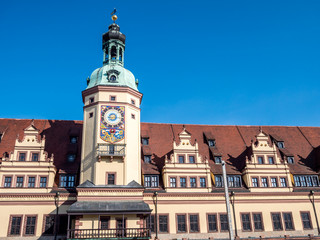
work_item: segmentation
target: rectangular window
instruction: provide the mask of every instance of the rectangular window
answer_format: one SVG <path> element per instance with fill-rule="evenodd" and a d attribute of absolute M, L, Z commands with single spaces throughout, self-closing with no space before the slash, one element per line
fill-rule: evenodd
<path fill-rule="evenodd" d="M 271 213 L 271 216 L 273 225 L 273 229 L 276 231 L 284 230 L 283 229 L 281 221 L 281 217 L 280 213 Z"/>
<path fill-rule="evenodd" d="M 100 229 L 109 229 L 109 227 L 110 217 L 105 216 L 101 216 L 103 217 L 100 217 Z"/>
<path fill-rule="evenodd" d="M 301 187 L 300 177 L 298 176 L 294 176 L 294 182 L 296 187 Z"/>
<path fill-rule="evenodd" d="M 75 183 L 75 176 L 73 175 L 60 175 L 60 182 L 59 186 L 61 187 L 68 188 L 73 188 Z"/>
<path fill-rule="evenodd" d="M 182 188 L 186 188 L 186 178 L 184 177 L 180 177 L 180 187 Z"/>
<path fill-rule="evenodd" d="M 142 138 L 142 145 L 149 145 L 149 138 Z"/>
<path fill-rule="evenodd" d="M 17 177 L 16 183 L 16 187 L 18 188 L 22 188 L 23 187 L 24 177 Z"/>
<path fill-rule="evenodd" d="M 89 113 L 89 118 L 92 118 L 93 116 L 93 112 Z"/>
<path fill-rule="evenodd" d="M 181 233 L 182 232 L 186 232 L 186 215 L 177 215 L 177 232 Z"/>
<path fill-rule="evenodd" d="M 202 177 L 200 179 L 200 187 L 205 188 L 206 186 L 206 178 Z"/>
<path fill-rule="evenodd" d="M 243 231 L 251 231 L 251 223 L 250 214 L 248 213 L 243 213 L 245 214 L 241 214 L 242 225 Z"/>
<path fill-rule="evenodd" d="M 131 99 L 131 104 L 134 105 L 135 105 L 135 100 Z"/>
<path fill-rule="evenodd" d="M 277 180 L 277 178 L 272 177 L 271 180 L 271 187 L 278 187 Z"/>
<path fill-rule="evenodd" d="M 10 188 L 11 187 L 12 177 L 5 177 L 4 186 L 6 188 Z"/>
<path fill-rule="evenodd" d="M 218 189 L 219 188 L 223 187 L 223 180 L 221 175 L 216 175 L 215 178 L 215 185 Z"/>
<path fill-rule="evenodd" d="M 155 232 L 155 217 L 156 216 L 152 215 L 151 216 L 147 218 L 147 228 L 150 228 L 151 230 L 151 232 Z"/>
<path fill-rule="evenodd" d="M 148 175 L 144 177 L 144 186 L 146 187 L 150 187 L 155 188 L 153 187 L 158 187 L 158 176 L 156 175 Z"/>
<path fill-rule="evenodd" d="M 151 163 L 151 155 L 145 155 L 144 158 L 144 162 L 147 163 Z"/>
<path fill-rule="evenodd" d="M 36 216 L 27 216 L 25 228 L 25 235 L 33 235 L 35 234 L 36 220 Z"/>
<path fill-rule="evenodd" d="M 53 216 L 47 216 L 45 217 L 44 230 L 44 234 L 47 235 L 52 235 L 54 232 L 55 217 Z"/>
<path fill-rule="evenodd" d="M 35 186 L 35 177 L 29 177 L 28 180 L 28 188 L 34 188 Z"/>
<path fill-rule="evenodd" d="M 268 183 L 267 178 L 263 177 L 261 179 L 261 187 L 268 187 Z"/>
<path fill-rule="evenodd" d="M 36 161 L 35 162 L 39 160 L 39 154 L 37 153 L 32 153 L 32 161 Z"/>
<path fill-rule="evenodd" d="M 272 157 L 268 157 L 268 160 L 269 164 L 274 164 L 274 158 Z"/>
<path fill-rule="evenodd" d="M 237 187 L 241 187 L 241 179 L 240 181 L 241 177 L 239 176 L 234 176 L 230 175 L 232 176 L 227 176 L 228 183 L 228 187 L 232 187 L 230 188 Z"/>
<path fill-rule="evenodd" d="M 110 96 L 110 101 L 116 101 L 116 96 Z"/>
<path fill-rule="evenodd" d="M 195 157 L 193 156 L 189 156 L 189 163 L 195 163 Z"/>
<path fill-rule="evenodd" d="M 26 159 L 26 153 L 19 153 L 19 161 L 25 161 Z"/>
<path fill-rule="evenodd" d="M 310 217 L 310 213 L 308 212 L 301 212 L 301 218 L 303 226 L 303 229 L 312 229 L 312 226 Z"/>
<path fill-rule="evenodd" d="M 208 217 L 208 226 L 209 232 L 213 232 L 217 231 L 217 218 L 216 214 L 209 214 Z"/>
<path fill-rule="evenodd" d="M 306 176 L 302 176 L 298 177 L 300 178 L 301 185 L 302 187 L 306 187 L 307 186 L 306 183 Z"/>
<path fill-rule="evenodd" d="M 259 156 L 258 159 L 258 164 L 264 164 L 264 161 L 262 156 Z"/>
<path fill-rule="evenodd" d="M 94 98 L 92 96 L 90 99 L 89 97 L 89 102 L 92 103 L 94 102 Z"/>
<path fill-rule="evenodd" d="M 312 180 L 312 183 L 314 187 L 318 187 L 319 185 L 319 181 L 318 176 L 311 176 Z"/>
<path fill-rule="evenodd" d="M 292 215 L 292 213 L 283 213 L 283 217 L 285 228 L 285 230 L 294 230 Z"/>
<path fill-rule="evenodd" d="M 189 215 L 190 233 L 191 232 L 199 232 L 199 222 L 198 215 Z"/>
<path fill-rule="evenodd" d="M 185 156 L 180 156 L 178 157 L 179 163 L 184 163 L 185 162 L 184 157 Z"/>
<path fill-rule="evenodd" d="M 164 232 L 168 232 L 168 216 L 166 215 L 159 215 L 159 232 L 163 233 Z"/>
<path fill-rule="evenodd" d="M 196 184 L 196 178 L 191 177 L 190 180 L 190 187 L 193 188 L 197 187 Z"/>
<path fill-rule="evenodd" d="M 175 177 L 171 177 L 170 180 L 170 187 L 176 188 L 176 178 Z"/>
<path fill-rule="evenodd" d="M 221 164 L 222 163 L 222 159 L 221 156 L 218 156 L 214 157 L 214 160 L 216 164 Z"/>
<path fill-rule="evenodd" d="M 283 187 L 287 187 L 286 180 L 286 178 L 282 177 L 280 177 L 280 186 Z"/>
<path fill-rule="evenodd" d="M 294 162 L 294 157 L 292 156 L 288 157 L 287 156 L 287 161 L 289 164 L 293 164 Z"/>
<path fill-rule="evenodd" d="M 262 214 L 260 213 L 253 213 L 253 215 L 254 227 L 255 231 L 263 231 L 263 230 Z"/>
<path fill-rule="evenodd" d="M 108 174 L 108 184 L 114 185 L 115 183 L 115 174 Z"/>
<path fill-rule="evenodd" d="M 47 184 L 47 177 L 41 177 L 40 179 L 40 183 L 39 187 L 42 188 L 46 188 Z"/>
<path fill-rule="evenodd" d="M 20 235 L 21 227 L 21 225 L 22 217 L 18 216 L 20 217 L 15 216 L 11 216 L 10 227 L 10 235 Z"/>
<path fill-rule="evenodd" d="M 259 187 L 258 180 L 258 178 L 254 177 L 252 179 L 252 187 Z"/>
<path fill-rule="evenodd" d="M 220 214 L 220 227 L 221 231 L 228 231 L 228 221 L 227 214 Z"/>

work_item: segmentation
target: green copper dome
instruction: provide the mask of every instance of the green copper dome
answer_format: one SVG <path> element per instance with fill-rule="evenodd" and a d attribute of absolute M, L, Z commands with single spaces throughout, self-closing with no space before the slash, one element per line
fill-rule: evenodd
<path fill-rule="evenodd" d="M 120 28 L 115 22 L 109 26 L 109 31 L 103 34 L 102 39 L 102 47 L 104 54 L 103 66 L 93 71 L 91 75 L 87 80 L 87 89 L 97 86 L 108 86 L 129 87 L 133 89 L 138 91 L 137 87 L 138 83 L 133 74 L 128 70 L 124 68 L 124 61 L 125 39 L 126 39 L 125 35 L 120 32 Z"/>
<path fill-rule="evenodd" d="M 87 89 L 100 85 L 105 86 L 110 86 L 129 87 L 133 89 L 138 91 L 137 86 L 137 84 L 134 76 L 131 72 L 120 65 L 116 64 L 107 64 L 102 67 L 97 69 L 92 72 L 90 79 L 88 83 Z"/>

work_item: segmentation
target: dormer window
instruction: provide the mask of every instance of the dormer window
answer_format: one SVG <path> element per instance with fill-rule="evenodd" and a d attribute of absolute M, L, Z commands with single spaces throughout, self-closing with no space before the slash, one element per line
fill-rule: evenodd
<path fill-rule="evenodd" d="M 32 159 L 31 160 L 35 162 L 39 160 L 39 153 L 32 153 L 32 158 L 31 156 Z"/>
<path fill-rule="evenodd" d="M 180 156 L 178 157 L 179 163 L 185 163 L 185 161 L 184 156 Z"/>
<path fill-rule="evenodd" d="M 288 158 L 287 156 L 287 161 L 289 164 L 293 164 L 294 162 L 294 157 L 293 156 L 289 156 Z"/>
<path fill-rule="evenodd" d="M 68 162 L 74 162 L 76 157 L 76 155 L 74 154 L 68 154 L 67 159 Z"/>
<path fill-rule="evenodd" d="M 281 149 L 285 148 L 284 143 L 283 141 L 278 141 L 277 144 L 279 149 Z"/>
<path fill-rule="evenodd" d="M 146 145 L 144 146 L 149 145 L 149 138 L 142 138 L 142 145 Z"/>
<path fill-rule="evenodd" d="M 222 163 L 222 159 L 221 156 L 218 156 L 214 157 L 214 160 L 216 164 L 221 164 Z"/>
<path fill-rule="evenodd" d="M 26 159 L 26 153 L 19 153 L 19 161 L 25 161 Z"/>
<path fill-rule="evenodd" d="M 209 139 L 208 142 L 209 147 L 214 147 L 215 145 L 215 140 L 211 139 Z"/>
<path fill-rule="evenodd" d="M 70 139 L 70 143 L 74 144 L 77 143 L 77 137 L 75 136 L 71 136 Z"/>
<path fill-rule="evenodd" d="M 151 163 L 151 155 L 145 155 L 144 158 L 144 162 L 147 163 Z"/>

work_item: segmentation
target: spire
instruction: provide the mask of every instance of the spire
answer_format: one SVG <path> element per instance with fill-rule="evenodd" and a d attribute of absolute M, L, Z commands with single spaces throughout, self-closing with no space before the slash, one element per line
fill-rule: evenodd
<path fill-rule="evenodd" d="M 120 32 L 120 26 L 114 22 L 119 18 L 114 14 L 116 13 L 116 9 L 114 9 L 112 13 L 111 13 L 113 22 L 109 27 L 109 31 L 103 34 L 103 39 L 102 46 L 104 54 L 104 62 L 103 60 L 104 65 L 107 64 L 118 64 L 122 66 L 123 66 L 124 62 L 124 58 L 125 42 L 126 36 Z"/>

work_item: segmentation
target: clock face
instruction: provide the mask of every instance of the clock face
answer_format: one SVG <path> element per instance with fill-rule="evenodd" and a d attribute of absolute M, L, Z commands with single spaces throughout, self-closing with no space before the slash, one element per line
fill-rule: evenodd
<path fill-rule="evenodd" d="M 118 107 L 109 107 L 102 110 L 102 123 L 107 127 L 119 127 L 123 124 L 124 116 L 124 111 L 122 111 L 122 109 Z"/>
<path fill-rule="evenodd" d="M 125 107 L 117 106 L 101 106 L 101 112 L 100 133 L 100 138 L 107 142 L 114 143 L 123 140 L 125 136 Z"/>

